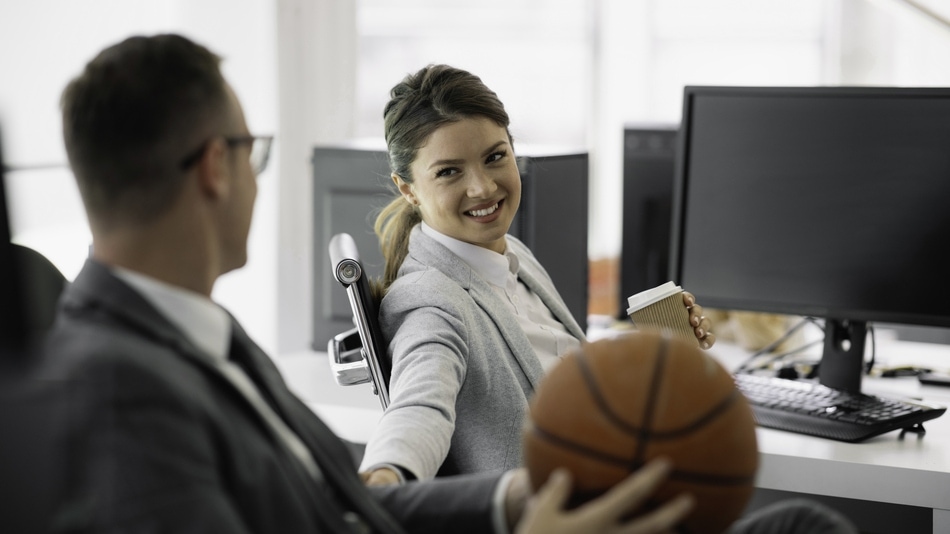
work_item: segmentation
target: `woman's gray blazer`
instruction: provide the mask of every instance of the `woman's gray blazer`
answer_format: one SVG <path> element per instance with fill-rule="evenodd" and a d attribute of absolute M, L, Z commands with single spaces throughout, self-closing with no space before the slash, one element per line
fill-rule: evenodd
<path fill-rule="evenodd" d="M 438 475 L 510 469 L 522 464 L 521 434 L 528 400 L 543 375 L 541 364 L 515 316 L 504 305 L 491 286 L 454 253 L 415 227 L 410 234 L 409 252 L 380 307 L 380 322 L 393 365 L 390 387 L 391 402 L 367 446 L 361 469 L 384 464 L 398 465 L 422 480 Z M 520 259 L 519 279 L 539 297 L 555 316 L 577 339 L 585 340 L 583 332 L 554 287 L 550 277 L 523 243 L 509 235 L 506 244 Z"/>

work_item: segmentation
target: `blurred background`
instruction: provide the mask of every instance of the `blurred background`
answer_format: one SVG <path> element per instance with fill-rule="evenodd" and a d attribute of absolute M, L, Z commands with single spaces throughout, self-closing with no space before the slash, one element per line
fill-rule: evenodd
<path fill-rule="evenodd" d="M 408 73 L 430 63 L 448 63 L 477 73 L 500 96 L 511 116 L 517 151 L 550 146 L 590 153 L 590 219 L 588 223 L 592 313 L 613 313 L 618 301 L 616 261 L 621 251 L 623 149 L 625 125 L 678 125 L 684 85 L 841 85 L 950 86 L 950 5 L 940 0 L 481 0 L 31 0 L 0 3 L 0 122 L 3 126 L 13 240 L 42 252 L 71 280 L 80 270 L 91 240 L 77 191 L 65 163 L 58 106 L 61 90 L 99 50 L 130 35 L 177 32 L 198 41 L 224 57 L 223 70 L 243 102 L 251 131 L 278 137 L 271 165 L 261 177 L 247 267 L 221 279 L 213 296 L 239 317 L 254 338 L 273 355 L 310 347 L 313 243 L 310 158 L 313 145 L 381 138 L 383 109 L 390 88 Z"/>

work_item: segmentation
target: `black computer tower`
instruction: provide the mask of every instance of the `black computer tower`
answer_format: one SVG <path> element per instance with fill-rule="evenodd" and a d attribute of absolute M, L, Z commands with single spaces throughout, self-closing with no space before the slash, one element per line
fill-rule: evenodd
<path fill-rule="evenodd" d="M 623 192 L 621 257 L 619 269 L 620 277 L 620 307 L 618 317 L 626 317 L 627 297 L 669 281 L 669 264 L 675 155 L 678 130 L 677 126 L 657 125 L 643 126 L 629 125 L 624 129 L 623 166 Z"/>

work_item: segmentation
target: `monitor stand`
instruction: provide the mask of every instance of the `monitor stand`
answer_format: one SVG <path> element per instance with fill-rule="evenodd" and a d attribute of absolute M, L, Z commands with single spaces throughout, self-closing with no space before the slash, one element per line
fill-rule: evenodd
<path fill-rule="evenodd" d="M 864 362 L 864 356 L 865 344 L 868 330 L 866 322 L 828 318 L 826 322 L 823 354 L 819 366 L 819 382 L 824 386 L 853 393 L 860 393 Z"/>

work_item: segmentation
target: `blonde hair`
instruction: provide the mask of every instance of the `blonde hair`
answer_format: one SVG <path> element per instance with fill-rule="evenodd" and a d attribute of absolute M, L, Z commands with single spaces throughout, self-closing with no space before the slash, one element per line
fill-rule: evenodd
<path fill-rule="evenodd" d="M 409 185 L 413 182 L 410 167 L 419 149 L 434 131 L 443 125 L 471 117 L 485 117 L 508 130 L 509 116 L 500 100 L 478 77 L 466 71 L 445 65 L 430 65 L 406 77 L 391 90 L 391 98 L 384 110 L 384 126 L 389 162 L 392 173 Z M 374 226 L 385 262 L 383 279 L 373 284 L 374 293 L 380 298 L 393 282 L 408 252 L 409 235 L 412 228 L 423 220 L 418 210 L 399 195 L 380 211 Z M 513 140 L 508 132 L 509 141 Z"/>

